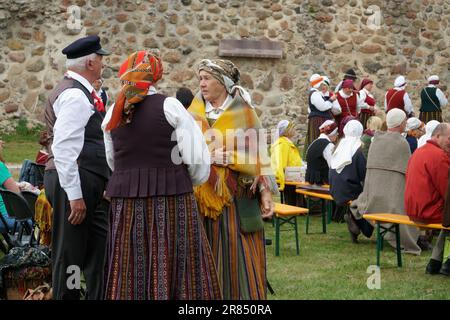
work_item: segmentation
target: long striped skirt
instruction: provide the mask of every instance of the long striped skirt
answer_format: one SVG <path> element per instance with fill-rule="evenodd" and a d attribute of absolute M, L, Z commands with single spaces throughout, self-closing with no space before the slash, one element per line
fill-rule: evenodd
<path fill-rule="evenodd" d="M 426 124 L 428 122 L 432 120 L 436 120 L 440 122 L 442 122 L 442 111 L 432 111 L 430 112 L 420 112 L 419 117 L 420 120 Z"/>
<path fill-rule="evenodd" d="M 267 295 L 266 286 L 266 267 L 264 233 L 263 230 L 253 233 L 243 233 L 240 229 L 240 223 L 235 204 L 233 201 L 232 205 L 224 210 L 216 221 L 205 217 L 205 227 L 211 246 L 216 264 L 223 293 L 224 299 L 233 300 L 252 299 L 250 300 L 266 299 Z"/>
<path fill-rule="evenodd" d="M 105 298 L 113 300 L 127 300 L 210 299 L 222 299 L 218 277 L 209 243 L 199 215 L 195 198 L 192 193 L 175 196 L 163 196 L 144 198 L 113 198 L 111 202 L 107 255 Z"/>
<path fill-rule="evenodd" d="M 327 119 L 328 118 L 320 117 L 313 117 L 308 119 L 308 125 L 304 148 L 303 153 L 303 159 L 306 159 L 306 156 L 307 150 L 310 144 L 320 136 L 320 132 L 319 128 Z"/>

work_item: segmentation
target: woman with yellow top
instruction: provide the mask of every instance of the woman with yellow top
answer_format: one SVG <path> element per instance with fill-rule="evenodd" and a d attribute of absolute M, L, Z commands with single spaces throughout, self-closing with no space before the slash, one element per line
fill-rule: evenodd
<path fill-rule="evenodd" d="M 267 154 L 267 146 L 260 121 L 252 105 L 249 93 L 238 85 L 240 74 L 234 63 L 227 60 L 205 60 L 201 61 L 198 70 L 200 89 L 188 110 L 200 126 L 210 149 L 212 163 L 208 182 L 194 188 L 200 212 L 204 217 L 205 228 L 212 249 L 221 284 L 224 299 L 266 299 L 266 266 L 263 218 L 270 218 L 273 214 L 274 205 L 271 194 L 278 190 L 270 165 L 270 159 Z"/>
<path fill-rule="evenodd" d="M 293 188 L 285 187 L 285 167 L 302 167 L 302 160 L 299 152 L 297 148 L 291 140 L 295 134 L 294 124 L 287 120 L 282 120 L 278 123 L 277 127 L 279 138 L 271 145 L 271 166 L 274 171 L 276 179 L 280 187 L 280 191 L 284 191 L 285 201 L 288 204 L 295 204 L 295 185 Z"/>

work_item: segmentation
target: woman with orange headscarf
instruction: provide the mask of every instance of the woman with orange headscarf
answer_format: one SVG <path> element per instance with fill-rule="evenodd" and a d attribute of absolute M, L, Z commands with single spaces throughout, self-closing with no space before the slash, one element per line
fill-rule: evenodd
<path fill-rule="evenodd" d="M 208 179 L 210 158 L 202 133 L 193 119 L 178 100 L 157 93 L 154 85 L 163 75 L 161 59 L 157 56 L 145 51 L 132 53 L 123 64 L 119 72 L 122 87 L 115 104 L 108 111 L 102 124 L 105 134 L 105 144 L 108 163 L 113 172 L 108 184 L 106 195 L 111 198 L 110 223 L 107 253 L 106 299 L 163 299 L 221 299 L 221 293 L 217 273 L 193 192 L 193 185 L 200 184 Z"/>
<path fill-rule="evenodd" d="M 320 133 L 319 127 L 327 120 L 332 120 L 336 111 L 333 107 L 333 102 L 337 97 L 329 90 L 330 84 L 330 80 L 325 76 L 321 76 L 318 74 L 313 74 L 310 78 L 310 89 L 308 95 L 308 122 L 307 133 L 303 153 L 303 157 L 306 158 L 306 152 L 309 146 L 319 137 Z"/>

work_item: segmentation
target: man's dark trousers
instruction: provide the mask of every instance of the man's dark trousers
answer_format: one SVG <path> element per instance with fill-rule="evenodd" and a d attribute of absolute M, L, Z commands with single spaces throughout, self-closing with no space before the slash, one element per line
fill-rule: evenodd
<path fill-rule="evenodd" d="M 85 299 L 94 300 L 103 299 L 104 270 L 108 224 L 108 210 L 97 210 L 101 203 L 106 184 L 106 179 L 92 172 L 79 168 L 81 186 L 83 197 L 87 210 L 85 219 L 80 225 L 72 225 L 68 220 L 71 210 L 66 192 L 61 188 L 56 170 L 49 170 L 45 171 L 44 183 L 46 196 L 53 208 L 52 239 L 52 277 L 53 297 L 57 300 L 75 300 L 80 298 L 80 290 L 76 288 L 69 288 L 72 281 L 67 282 L 68 278 L 74 274 L 74 271 L 67 273 L 69 266 L 77 266 L 85 278 L 87 291 Z"/>

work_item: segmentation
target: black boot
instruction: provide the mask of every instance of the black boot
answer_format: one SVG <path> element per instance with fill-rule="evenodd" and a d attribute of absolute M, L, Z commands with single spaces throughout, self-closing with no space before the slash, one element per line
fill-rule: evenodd
<path fill-rule="evenodd" d="M 358 243 L 358 239 L 357 241 L 358 236 L 361 232 L 361 231 L 355 221 L 351 213 L 348 213 L 344 215 L 344 220 L 346 221 L 349 232 L 353 243 Z"/>
<path fill-rule="evenodd" d="M 439 274 L 442 264 L 442 262 L 434 259 L 430 259 L 430 260 L 426 268 L 426 274 Z"/>
<path fill-rule="evenodd" d="M 418 245 L 423 251 L 432 250 L 433 248 L 432 244 L 428 241 L 428 237 L 426 236 L 419 236 L 417 243 Z"/>
<path fill-rule="evenodd" d="M 449 257 L 443 265 L 442 263 L 442 268 L 440 269 L 440 273 L 447 276 L 450 276 L 450 259 Z"/>

